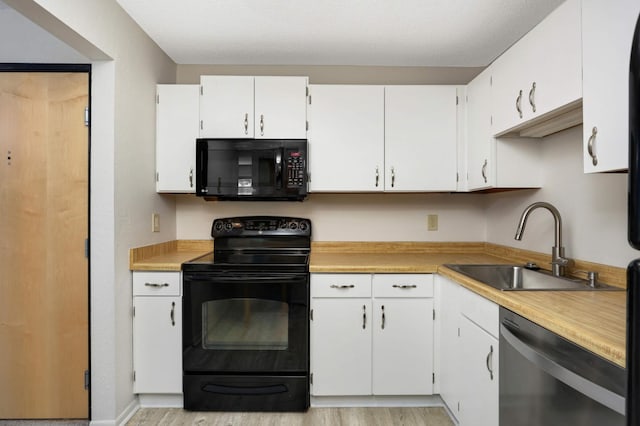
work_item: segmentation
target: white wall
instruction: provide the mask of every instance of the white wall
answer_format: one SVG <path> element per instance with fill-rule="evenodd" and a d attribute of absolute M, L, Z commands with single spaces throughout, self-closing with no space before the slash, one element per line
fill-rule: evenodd
<path fill-rule="evenodd" d="M 310 218 L 313 223 L 313 241 L 485 241 L 484 199 L 482 195 L 465 194 L 312 194 L 303 202 L 208 202 L 190 195 L 177 196 L 176 206 L 177 234 L 179 239 L 209 239 L 213 218 L 241 215 L 285 215 Z M 439 231 L 427 231 L 427 214 L 437 214 L 439 218 Z"/>
<path fill-rule="evenodd" d="M 173 199 L 155 195 L 154 141 L 155 137 L 155 84 L 175 82 L 176 66 L 113 0 L 5 0 L 8 4 L 58 38 L 93 60 L 92 91 L 91 166 L 91 319 L 92 423 L 110 425 L 122 420 L 135 405 L 132 384 L 132 305 L 131 276 L 128 265 L 128 250 L 133 247 L 175 239 L 175 207 Z M 162 217 L 161 233 L 151 233 L 151 212 L 159 212 Z"/>
<path fill-rule="evenodd" d="M 550 254 L 554 241 L 554 223 L 551 214 L 542 208 L 531 213 L 521 242 L 513 240 L 522 210 L 531 203 L 538 201 L 547 201 L 556 206 L 561 214 L 563 222 L 563 243 L 568 257 L 622 267 L 626 267 L 630 260 L 640 256 L 640 252 L 631 249 L 627 242 L 627 174 L 584 174 L 582 161 L 582 125 L 547 137 L 541 141 L 543 153 L 544 188 L 539 190 L 519 191 L 487 195 L 486 219 L 487 223 L 487 241 Z"/>

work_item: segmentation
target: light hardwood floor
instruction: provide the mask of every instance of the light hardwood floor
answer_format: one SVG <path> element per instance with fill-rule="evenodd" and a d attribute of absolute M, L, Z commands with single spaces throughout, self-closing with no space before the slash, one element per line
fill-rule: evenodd
<path fill-rule="evenodd" d="M 127 426 L 158 425 L 173 426 L 182 425 L 247 426 L 313 426 L 320 425 L 343 426 L 416 426 L 420 425 L 429 426 L 454 426 L 444 408 L 434 407 L 368 408 L 311 408 L 305 413 L 240 413 L 218 412 L 191 412 L 180 409 L 142 408 L 127 422 Z"/>

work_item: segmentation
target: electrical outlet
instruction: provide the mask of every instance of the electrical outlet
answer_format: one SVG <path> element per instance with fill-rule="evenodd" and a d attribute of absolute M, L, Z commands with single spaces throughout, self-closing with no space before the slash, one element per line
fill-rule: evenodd
<path fill-rule="evenodd" d="M 152 232 L 160 232 L 160 217 L 158 213 L 153 213 L 152 216 Z"/>
<path fill-rule="evenodd" d="M 427 217 L 427 230 L 430 231 L 437 231 L 438 229 L 438 215 L 436 214 L 429 214 Z"/>

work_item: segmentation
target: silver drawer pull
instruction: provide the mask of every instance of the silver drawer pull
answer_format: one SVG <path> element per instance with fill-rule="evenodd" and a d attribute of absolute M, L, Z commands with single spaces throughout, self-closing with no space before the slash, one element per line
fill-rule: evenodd
<path fill-rule="evenodd" d="M 488 371 L 490 375 L 490 380 L 493 381 L 494 377 L 492 365 L 493 365 L 493 347 L 494 346 L 490 345 L 490 350 L 487 355 L 486 360 L 486 366 Z"/>
<path fill-rule="evenodd" d="M 341 289 L 345 289 L 354 288 L 354 285 L 338 285 L 332 284 L 334 285 L 330 285 L 330 288 Z"/>
<path fill-rule="evenodd" d="M 415 285 L 399 285 L 395 284 L 391 286 L 394 288 L 405 289 L 417 288 L 417 286 Z"/>
<path fill-rule="evenodd" d="M 147 282 L 143 285 L 150 287 L 158 288 L 163 287 L 167 287 L 170 285 L 167 283 L 151 283 Z"/>

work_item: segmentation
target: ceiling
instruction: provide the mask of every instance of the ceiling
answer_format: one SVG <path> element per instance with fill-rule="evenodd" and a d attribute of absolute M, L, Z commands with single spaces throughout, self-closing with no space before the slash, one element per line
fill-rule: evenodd
<path fill-rule="evenodd" d="M 463 67 L 486 66 L 560 4 L 562 0 L 182 0 L 116 0 L 161 48 L 178 64 L 296 65 L 446 66 Z"/>

